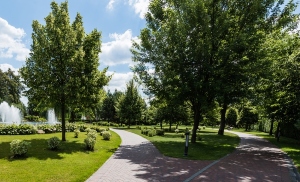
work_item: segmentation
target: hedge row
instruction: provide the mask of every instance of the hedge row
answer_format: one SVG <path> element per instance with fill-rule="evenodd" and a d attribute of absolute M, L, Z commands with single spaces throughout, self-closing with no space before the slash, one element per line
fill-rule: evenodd
<path fill-rule="evenodd" d="M 0 124 L 0 135 L 26 135 L 35 134 L 39 131 L 37 130 L 42 130 L 46 133 L 50 133 L 61 132 L 62 130 L 62 125 L 60 124 L 53 125 L 45 124 L 36 125 L 24 124 L 16 125 L 14 124 L 10 125 L 4 124 Z M 66 126 L 66 132 L 74 132 L 75 130 L 79 130 L 80 132 L 84 132 L 89 128 L 101 133 L 102 132 L 107 130 L 109 129 L 98 126 L 93 125 L 93 126 L 83 124 L 67 123 Z"/>

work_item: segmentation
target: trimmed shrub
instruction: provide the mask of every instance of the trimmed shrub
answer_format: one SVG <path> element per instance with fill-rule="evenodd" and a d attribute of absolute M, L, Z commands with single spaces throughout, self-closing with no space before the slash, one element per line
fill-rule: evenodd
<path fill-rule="evenodd" d="M 156 130 L 152 129 L 154 130 L 148 130 L 148 136 L 151 137 L 155 136 L 156 132 Z"/>
<path fill-rule="evenodd" d="M 74 123 L 67 123 L 66 126 L 66 131 L 69 132 L 73 132 L 77 129 L 77 125 Z"/>
<path fill-rule="evenodd" d="M 52 125 L 46 124 L 42 124 L 44 125 L 39 125 L 37 126 L 38 130 L 42 130 L 46 133 L 51 133 L 60 132 L 62 131 L 61 126 L 61 124 Z"/>
<path fill-rule="evenodd" d="M 94 147 L 96 143 L 96 139 L 92 137 L 87 137 L 84 141 L 85 145 L 87 150 L 94 151 Z"/>
<path fill-rule="evenodd" d="M 21 156 L 25 155 L 28 151 L 28 147 L 29 147 L 31 143 L 29 142 L 18 140 L 13 140 L 10 144 L 10 150 L 13 156 L 13 157 L 20 156 Z"/>
<path fill-rule="evenodd" d="M 106 140 L 110 140 L 111 136 L 111 133 L 108 131 L 104 131 L 102 134 L 103 139 Z"/>
<path fill-rule="evenodd" d="M 60 142 L 59 138 L 57 137 L 52 137 L 47 141 L 48 143 L 48 148 L 51 150 L 57 150 L 59 148 Z"/>
<path fill-rule="evenodd" d="M 81 130 L 77 129 L 74 131 L 74 137 L 77 138 L 78 138 L 80 131 Z"/>
<path fill-rule="evenodd" d="M 77 129 L 81 130 L 79 131 L 81 132 L 85 132 L 87 128 L 87 126 L 83 124 L 81 124 L 77 126 Z"/>
<path fill-rule="evenodd" d="M 160 129 L 157 129 L 156 131 L 156 135 L 160 136 L 164 136 L 164 130 Z"/>
<path fill-rule="evenodd" d="M 91 129 L 90 128 L 87 132 L 87 137 L 94 138 L 96 141 L 97 133 L 95 130 Z"/>
<path fill-rule="evenodd" d="M 100 128 L 100 130 L 99 128 L 100 132 L 103 132 L 107 130 L 104 128 Z"/>
<path fill-rule="evenodd" d="M 145 129 L 144 131 L 144 135 L 148 135 L 149 131 L 149 129 Z"/>
<path fill-rule="evenodd" d="M 0 124 L 0 135 L 26 135 L 33 134 L 37 133 L 37 130 L 35 126 L 27 124 L 23 124 L 17 125 L 11 124 L 13 125 Z"/>
<path fill-rule="evenodd" d="M 87 133 L 87 137 L 84 141 L 87 150 L 94 151 L 94 147 L 96 143 L 97 131 L 89 128 L 86 129 Z"/>

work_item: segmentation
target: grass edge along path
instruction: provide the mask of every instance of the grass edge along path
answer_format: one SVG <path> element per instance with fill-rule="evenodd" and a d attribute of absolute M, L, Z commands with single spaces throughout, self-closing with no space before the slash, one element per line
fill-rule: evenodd
<path fill-rule="evenodd" d="M 202 140 L 195 143 L 189 142 L 188 153 L 188 157 L 184 156 L 185 143 L 185 139 L 180 137 L 182 133 L 178 133 L 178 134 L 170 132 L 165 132 L 165 136 L 155 136 L 151 137 L 141 134 L 141 129 L 129 128 L 131 129 L 125 128 L 116 128 L 119 129 L 123 129 L 139 135 L 147 139 L 154 144 L 155 147 L 159 150 L 161 154 L 170 157 L 195 160 L 217 160 L 233 152 L 240 143 L 240 139 L 237 135 L 230 133 L 226 132 L 223 136 L 217 135 L 217 130 L 209 129 L 202 129 L 199 133 Z"/>
<path fill-rule="evenodd" d="M 250 130 L 252 131 L 246 131 L 243 129 L 235 129 L 231 131 L 234 131 L 241 132 L 245 133 L 250 134 L 261 137 L 267 140 L 278 147 L 279 148 L 287 154 L 292 160 L 298 171 L 299 174 L 300 172 L 300 141 L 298 141 L 294 139 L 281 136 L 279 141 L 278 143 L 276 139 L 273 134 L 271 137 L 268 133 L 256 131 Z"/>
<path fill-rule="evenodd" d="M 66 133 L 67 142 L 61 142 L 61 147 L 56 151 L 47 150 L 47 140 L 52 137 L 56 136 L 61 139 L 61 133 L 26 135 L 0 135 L 0 181 L 8 182 L 13 181 L 65 181 L 63 182 L 84 181 L 87 179 L 104 164 L 107 159 L 115 152 L 120 145 L 121 141 L 120 137 L 115 132 L 110 131 L 112 135 L 111 139 L 108 141 L 103 140 L 99 133 L 97 136 L 97 141 L 95 147 L 95 151 L 86 151 L 84 141 L 86 137 L 86 132 L 81 132 L 78 138 L 74 138 L 74 133 L 72 132 Z M 13 159 L 10 158 L 10 147 L 9 143 L 14 139 L 18 139 L 31 142 L 31 146 L 28 151 L 25 157 Z"/>

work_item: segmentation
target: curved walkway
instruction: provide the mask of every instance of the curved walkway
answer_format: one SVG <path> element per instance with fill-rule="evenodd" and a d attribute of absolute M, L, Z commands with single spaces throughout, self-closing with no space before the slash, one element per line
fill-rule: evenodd
<path fill-rule="evenodd" d="M 217 161 L 202 161 L 179 159 L 167 157 L 160 154 L 151 142 L 140 136 L 123 130 L 111 129 L 122 137 L 122 143 L 118 149 L 86 182 L 138 182 L 142 181 L 161 182 L 204 181 L 245 181 L 281 181 L 286 182 L 299 180 L 299 175 L 285 153 L 267 141 L 252 135 L 235 132 L 241 139 L 241 143 L 235 152 Z"/>

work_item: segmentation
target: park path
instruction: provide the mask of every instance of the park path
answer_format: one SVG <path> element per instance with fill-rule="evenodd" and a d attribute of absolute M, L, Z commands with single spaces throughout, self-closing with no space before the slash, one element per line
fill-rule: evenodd
<path fill-rule="evenodd" d="M 202 161 L 179 159 L 163 156 L 154 146 L 151 142 L 140 136 L 123 130 L 111 129 L 121 137 L 122 143 L 118 149 L 86 182 L 146 182 L 144 181 L 154 182 L 211 181 L 222 181 L 226 182 L 231 181 L 235 182 L 262 181 L 279 181 L 286 182 L 299 180 L 294 167 L 286 154 L 276 147 L 265 140 L 252 135 L 235 132 L 241 139 L 239 147 L 231 154 L 219 160 L 213 161 Z"/>
<path fill-rule="evenodd" d="M 254 181 L 261 182 L 295 182 L 300 181 L 299 174 L 296 169 L 291 160 L 284 152 L 266 140 L 256 136 L 248 134 L 237 132 L 231 132 L 238 135 L 241 140 L 239 145 L 235 151 L 231 154 L 219 161 L 219 162 L 200 174 L 191 181 L 196 182 L 201 181 L 211 181 L 218 182 L 216 181 L 237 182 L 250 182 Z"/>

